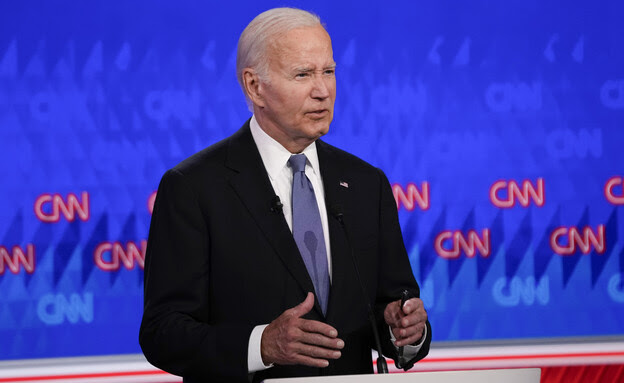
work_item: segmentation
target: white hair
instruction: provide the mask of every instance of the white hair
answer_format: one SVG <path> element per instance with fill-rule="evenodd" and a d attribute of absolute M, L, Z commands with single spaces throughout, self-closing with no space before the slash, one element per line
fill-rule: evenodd
<path fill-rule="evenodd" d="M 237 79 L 245 95 L 250 110 L 252 110 L 252 104 L 244 86 L 243 73 L 243 69 L 248 68 L 254 68 L 262 81 L 268 82 L 268 62 L 267 51 L 270 44 L 282 35 L 293 29 L 304 27 L 322 26 L 320 19 L 318 16 L 310 12 L 295 8 L 285 8 L 276 8 L 268 10 L 256 16 L 247 26 L 242 32 L 238 42 L 237 52 L 236 69 Z"/>

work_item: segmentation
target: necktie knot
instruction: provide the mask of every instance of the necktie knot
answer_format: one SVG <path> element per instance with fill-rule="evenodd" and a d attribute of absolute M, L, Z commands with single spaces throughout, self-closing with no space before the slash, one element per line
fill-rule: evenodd
<path fill-rule="evenodd" d="M 293 173 L 301 172 L 305 172 L 306 158 L 305 154 L 295 154 L 290 157 L 288 161 L 293 171 Z"/>

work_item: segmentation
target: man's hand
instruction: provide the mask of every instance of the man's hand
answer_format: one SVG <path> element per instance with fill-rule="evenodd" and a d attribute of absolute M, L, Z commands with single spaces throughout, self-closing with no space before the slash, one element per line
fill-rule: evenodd
<path fill-rule="evenodd" d="M 284 365 L 295 364 L 300 364 L 315 367 L 327 367 L 329 363 L 328 359 L 338 359 L 341 355 L 340 349 L 344 348 L 344 342 L 337 337 L 337 330 L 327 324 L 317 321 L 300 318 L 311 310 L 314 304 L 314 297 L 313 293 L 308 293 L 306 299 L 298 305 L 286 311 L 268 325 L 263 332 L 261 340 L 261 354 L 263 362 L 268 365 L 272 363 Z"/>
<path fill-rule="evenodd" d="M 413 298 L 406 301 L 404 306 L 401 309 L 401 300 L 399 300 L 389 303 L 384 310 L 384 317 L 385 321 L 390 327 L 396 339 L 395 346 L 400 347 L 416 343 L 421 340 L 426 325 L 427 315 L 422 300 L 418 298 Z"/>

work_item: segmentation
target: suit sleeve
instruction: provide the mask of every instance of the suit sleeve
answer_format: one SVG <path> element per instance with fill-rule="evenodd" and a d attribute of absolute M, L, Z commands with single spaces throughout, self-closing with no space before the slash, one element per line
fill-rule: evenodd
<path fill-rule="evenodd" d="M 414 277 L 407 253 L 404 244 L 399 224 L 396 204 L 391 187 L 384 173 L 379 169 L 380 183 L 380 245 L 379 280 L 375 311 L 384 355 L 392 358 L 396 363 L 398 359 L 397 350 L 391 342 L 388 327 L 383 318 L 383 313 L 387 304 L 400 299 L 402 290 L 406 289 L 412 292 L 416 297 L 420 297 L 419 287 Z M 430 324 L 427 320 L 427 336 L 420 350 L 411 360 L 404 364 L 404 370 L 408 370 L 419 360 L 425 357 L 429 351 L 432 333 Z"/>
<path fill-rule="evenodd" d="M 247 379 L 247 353 L 248 339 L 254 326 L 210 323 L 210 235 L 197 194 L 183 174 L 175 170 L 170 170 L 163 177 L 159 186 L 151 222 L 144 271 L 144 311 L 139 336 L 140 345 L 148 361 L 159 368 L 176 375 L 204 380 L 211 378 L 233 381 Z"/>

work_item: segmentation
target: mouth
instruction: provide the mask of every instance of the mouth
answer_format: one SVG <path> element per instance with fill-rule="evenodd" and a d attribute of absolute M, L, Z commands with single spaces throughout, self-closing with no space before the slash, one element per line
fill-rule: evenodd
<path fill-rule="evenodd" d="M 313 110 L 306 113 L 309 116 L 314 119 L 320 119 L 325 117 L 329 115 L 329 110 L 327 109 L 320 109 L 316 110 Z"/>

